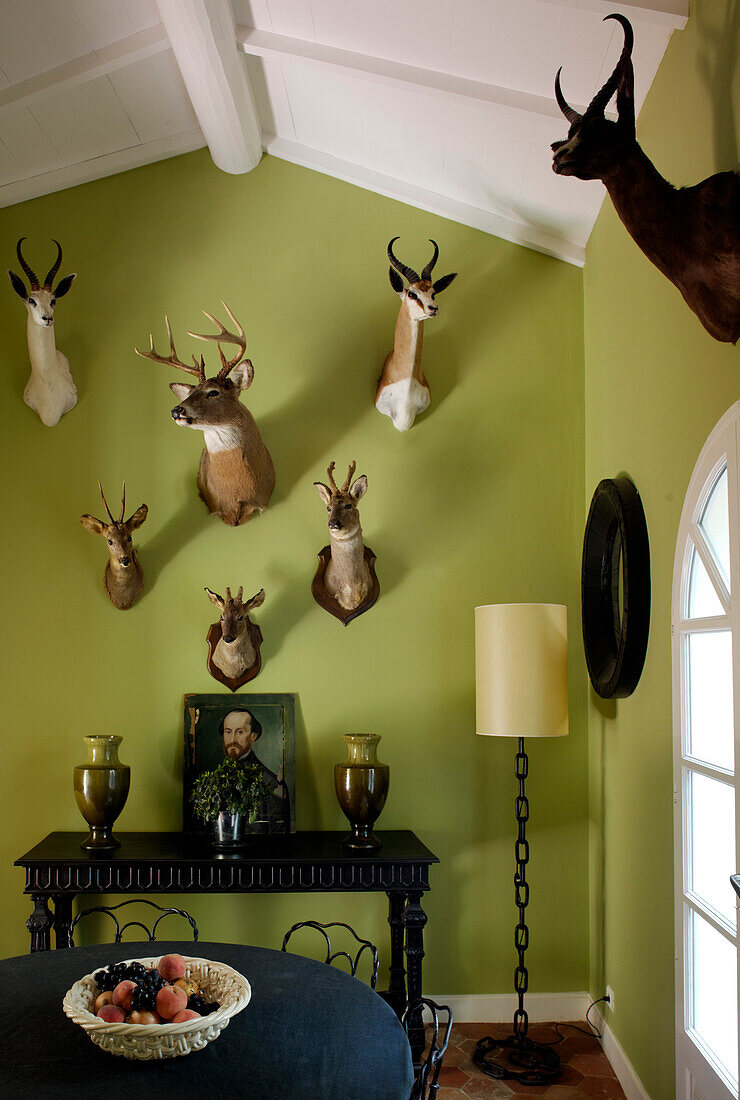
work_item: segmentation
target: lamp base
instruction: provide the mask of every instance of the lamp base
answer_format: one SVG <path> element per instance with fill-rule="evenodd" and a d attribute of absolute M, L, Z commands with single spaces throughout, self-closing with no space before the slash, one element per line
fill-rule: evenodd
<path fill-rule="evenodd" d="M 527 1038 L 513 1035 L 506 1039 L 495 1039 L 489 1036 L 483 1038 L 477 1043 L 473 1056 L 473 1062 L 486 1074 L 497 1079 L 514 1079 L 529 1085 L 547 1085 L 561 1076 L 562 1068 L 558 1055 L 549 1047 L 534 1042 Z"/>

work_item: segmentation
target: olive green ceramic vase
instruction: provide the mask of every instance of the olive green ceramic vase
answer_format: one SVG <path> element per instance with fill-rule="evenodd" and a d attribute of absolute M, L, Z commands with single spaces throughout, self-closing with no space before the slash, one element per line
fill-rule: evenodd
<path fill-rule="evenodd" d="M 90 833 L 80 847 L 87 850 L 110 850 L 121 846 L 112 834 L 112 827 L 126 803 L 130 784 L 130 767 L 119 762 L 118 749 L 123 737 L 115 735 L 94 735 L 84 737 L 88 757 L 86 763 L 74 767 L 74 789 L 78 808 L 90 828 Z"/>
<path fill-rule="evenodd" d="M 345 846 L 352 849 L 372 849 L 380 847 L 382 843 L 373 832 L 373 826 L 385 804 L 389 787 L 389 766 L 377 760 L 377 746 L 382 737 L 374 734 L 349 734 L 344 736 L 348 752 L 346 761 L 335 765 L 334 774 L 337 797 L 341 808 L 352 827 L 352 831 L 343 841 Z"/>

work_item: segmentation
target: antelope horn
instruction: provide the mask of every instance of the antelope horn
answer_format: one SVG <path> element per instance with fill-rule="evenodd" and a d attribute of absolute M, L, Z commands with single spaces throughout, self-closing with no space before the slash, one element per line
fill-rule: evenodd
<path fill-rule="evenodd" d="M 392 245 L 401 237 L 396 236 L 389 243 L 387 251 L 389 260 L 394 267 L 407 279 L 409 283 L 415 283 L 420 281 L 420 276 L 416 271 L 400 262 L 393 253 Z"/>
<path fill-rule="evenodd" d="M 126 493 L 125 480 L 122 484 L 122 491 L 121 512 L 120 516 L 119 523 L 123 523 L 124 519 L 125 511 L 125 501 Z"/>
<path fill-rule="evenodd" d="M 434 248 L 434 253 L 432 258 L 424 268 L 421 275 L 421 279 L 429 281 L 431 278 L 432 271 L 437 261 L 439 251 L 437 243 L 433 240 L 429 239 Z"/>
<path fill-rule="evenodd" d="M 240 585 L 237 594 L 236 598 L 237 602 L 242 600 L 243 592 L 243 586 Z"/>
<path fill-rule="evenodd" d="M 335 492 L 339 491 L 338 487 L 335 481 L 333 472 L 335 467 L 335 462 L 331 461 L 327 470 L 327 476 L 331 487 Z"/>
<path fill-rule="evenodd" d="M 348 472 L 347 477 L 342 487 L 342 492 L 346 492 L 349 488 L 351 481 L 356 469 L 356 463 L 354 461 L 350 463 Z"/>
<path fill-rule="evenodd" d="M 569 123 L 572 124 L 581 120 L 582 116 L 568 104 L 563 95 L 560 82 L 560 75 L 562 71 L 562 65 L 556 74 L 555 85 L 555 92 L 557 104 Z"/>
<path fill-rule="evenodd" d="M 592 116 L 596 114 L 603 114 L 609 101 L 619 85 L 625 66 L 631 63 L 631 56 L 634 40 L 634 33 L 630 23 L 622 14 L 614 13 L 605 17 L 604 22 L 608 19 L 614 19 L 620 23 L 624 31 L 625 39 L 621 55 L 611 76 L 589 104 L 586 114 Z"/>
<path fill-rule="evenodd" d="M 53 281 L 60 267 L 62 259 L 62 248 L 58 241 L 52 239 L 57 246 L 58 252 L 56 260 L 50 269 L 46 276 L 44 284 L 44 289 L 51 290 Z"/>
<path fill-rule="evenodd" d="M 35 273 L 26 262 L 22 254 L 21 248 L 22 242 L 28 238 L 23 237 L 18 240 L 16 249 L 19 262 L 29 280 L 31 289 L 37 291 L 41 288 L 38 279 Z"/>
<path fill-rule="evenodd" d="M 102 500 L 111 523 L 115 523 L 114 518 L 109 508 L 103 491 L 101 482 L 99 480 L 99 488 Z"/>

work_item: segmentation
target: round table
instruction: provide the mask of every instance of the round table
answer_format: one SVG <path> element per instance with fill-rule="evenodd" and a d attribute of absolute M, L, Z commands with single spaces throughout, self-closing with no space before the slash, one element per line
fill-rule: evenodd
<path fill-rule="evenodd" d="M 35 1096 L 62 1097 L 99 1096 L 109 1100 L 118 1098 L 165 1097 L 265 1100 L 408 1100 L 413 1082 L 411 1051 L 404 1032 L 391 1007 L 366 985 L 334 967 L 291 954 L 256 947 L 203 942 L 130 942 L 42 952 L 0 961 L 0 1094 L 3 1100 Z M 225 962 L 246 976 L 253 990 L 250 1002 L 204 1050 L 159 1062 L 130 1060 L 101 1051 L 62 1011 L 62 998 L 75 981 L 112 961 L 173 953 Z"/>

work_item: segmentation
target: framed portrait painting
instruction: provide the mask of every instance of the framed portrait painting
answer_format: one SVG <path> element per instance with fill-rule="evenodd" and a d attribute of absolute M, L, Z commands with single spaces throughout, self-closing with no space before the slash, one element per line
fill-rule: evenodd
<path fill-rule="evenodd" d="M 247 827 L 248 831 L 268 835 L 284 834 L 295 831 L 295 695 L 281 694 L 190 694 L 185 696 L 184 721 L 183 828 L 186 833 L 205 833 L 206 829 L 193 815 L 190 801 L 194 781 L 201 773 L 213 769 L 226 758 L 245 764 L 258 765 L 271 793 L 261 802 L 255 823 Z"/>

